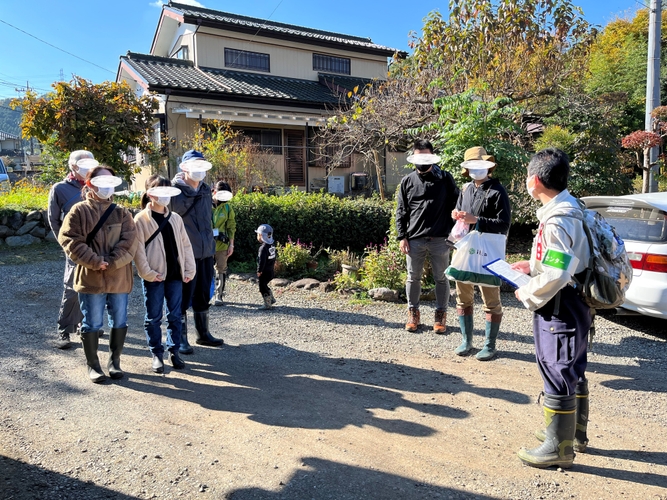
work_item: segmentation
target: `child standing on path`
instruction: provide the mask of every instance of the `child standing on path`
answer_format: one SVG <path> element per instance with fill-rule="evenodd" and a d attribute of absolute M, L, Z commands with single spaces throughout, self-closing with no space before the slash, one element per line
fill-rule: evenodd
<path fill-rule="evenodd" d="M 169 351 L 172 365 L 175 369 L 183 369 L 185 364 L 179 356 L 182 329 L 181 318 L 182 292 L 183 284 L 191 281 L 196 272 L 193 250 L 181 217 L 167 208 L 172 196 L 180 195 L 180 190 L 171 186 L 169 180 L 158 175 L 153 175 L 146 182 L 146 190 L 141 199 L 142 211 L 137 214 L 134 220 L 137 227 L 138 241 L 135 264 L 142 280 L 146 313 L 144 325 L 148 345 L 153 356 L 152 369 L 156 374 L 164 372 L 161 324 L 163 316 L 163 305 L 166 300 L 167 324 L 167 335 L 166 344 Z"/>
<path fill-rule="evenodd" d="M 233 196 L 230 185 L 224 181 L 218 181 L 213 191 L 213 201 L 214 205 L 213 218 L 213 229 L 216 242 L 215 260 L 216 276 L 215 288 L 212 301 L 212 305 L 219 306 L 223 305 L 223 296 L 225 289 L 228 268 L 227 263 L 228 258 L 233 254 L 234 248 L 234 240 L 236 228 L 235 214 L 228 202 Z"/>
<path fill-rule="evenodd" d="M 259 248 L 258 255 L 257 275 L 259 279 L 259 289 L 264 301 L 264 303 L 261 309 L 267 310 L 272 308 L 272 305 L 275 301 L 271 290 L 267 284 L 274 278 L 274 268 L 277 256 L 277 252 L 274 243 L 272 226 L 266 224 L 261 224 L 256 231 L 258 240 L 261 244 Z"/>

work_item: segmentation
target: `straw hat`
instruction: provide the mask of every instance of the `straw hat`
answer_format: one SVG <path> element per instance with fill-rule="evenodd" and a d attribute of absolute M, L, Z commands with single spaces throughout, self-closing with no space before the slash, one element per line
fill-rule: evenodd
<path fill-rule="evenodd" d="M 469 176 L 468 169 L 488 169 L 488 173 L 491 174 L 495 169 L 496 165 L 494 157 L 492 155 L 488 155 L 486 151 L 483 147 L 474 147 L 466 150 L 464 156 L 464 160 L 461 164 L 462 170 L 462 175 Z"/>

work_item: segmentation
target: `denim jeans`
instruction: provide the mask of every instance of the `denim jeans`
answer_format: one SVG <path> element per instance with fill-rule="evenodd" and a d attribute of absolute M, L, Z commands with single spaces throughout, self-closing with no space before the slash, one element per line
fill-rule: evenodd
<path fill-rule="evenodd" d="M 420 238 L 409 241 L 410 250 L 407 255 L 407 264 L 408 276 L 406 282 L 406 294 L 408 298 L 408 306 L 418 308 L 421 291 L 421 282 L 425 258 L 429 254 L 435 283 L 436 306 L 437 310 L 446 310 L 450 295 L 450 286 L 445 271 L 449 264 L 450 248 L 445 242 L 445 236 L 436 238 Z"/>
<path fill-rule="evenodd" d="M 146 311 L 144 326 L 148 345 L 152 354 L 156 356 L 162 356 L 165 350 L 162 341 L 161 323 L 163 316 L 163 306 L 166 302 L 167 322 L 167 332 L 166 343 L 167 349 L 176 352 L 180 346 L 182 329 L 181 320 L 182 286 L 182 280 L 174 280 L 159 282 L 150 282 L 143 280 L 144 299 Z"/>
<path fill-rule="evenodd" d="M 109 326 L 112 328 L 123 328 L 127 326 L 128 294 L 108 293 L 110 294 L 93 294 L 79 293 L 79 302 L 81 311 L 83 315 L 81 330 L 82 333 L 98 332 L 103 327 L 103 314 L 106 306 L 108 316 Z"/>

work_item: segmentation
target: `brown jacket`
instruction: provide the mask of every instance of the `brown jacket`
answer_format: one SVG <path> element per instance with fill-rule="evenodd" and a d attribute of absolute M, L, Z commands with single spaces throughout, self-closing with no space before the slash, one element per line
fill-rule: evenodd
<path fill-rule="evenodd" d="M 137 235 L 138 243 L 134 261 L 140 278 L 153 282 L 159 273 L 164 278 L 167 272 L 167 266 L 163 235 L 156 236 L 146 249 L 145 243 L 158 228 L 158 225 L 151 214 L 151 208 L 147 207 L 136 215 L 134 220 L 137 228 Z M 192 247 L 181 217 L 176 212 L 172 212 L 168 222 L 172 227 L 176 241 L 178 253 L 178 261 L 180 266 L 182 279 L 194 278 L 196 271 L 194 256 Z M 169 215 L 168 209 L 164 215 Z"/>
<path fill-rule="evenodd" d="M 136 250 L 136 227 L 129 210 L 119 206 L 114 210 L 97 233 L 90 246 L 86 244 L 86 239 L 110 204 L 109 200 L 99 201 L 89 197 L 84 201 L 75 205 L 66 216 L 63 222 L 58 239 L 67 256 L 77 264 L 73 289 L 80 293 L 96 294 L 109 293 L 130 293 L 133 285 L 133 277 L 131 264 Z M 100 270 L 101 264 L 106 261 L 109 267 L 105 270 Z"/>

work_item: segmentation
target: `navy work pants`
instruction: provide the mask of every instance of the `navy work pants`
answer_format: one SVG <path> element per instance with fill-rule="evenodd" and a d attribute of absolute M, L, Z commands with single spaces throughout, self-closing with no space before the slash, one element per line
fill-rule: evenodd
<path fill-rule="evenodd" d="M 592 320 L 591 310 L 585 303 L 578 292 L 571 286 L 567 286 L 560 291 L 560 304 L 556 312 L 557 296 L 541 308 L 534 312 L 533 325 L 537 364 L 544 383 L 544 393 L 552 395 L 574 395 L 577 381 L 585 378 L 585 372 L 587 364 L 587 342 Z"/>
<path fill-rule="evenodd" d="M 214 277 L 214 256 L 204 258 L 195 259 L 196 267 L 196 275 L 190 282 L 182 284 L 182 294 L 181 313 L 185 316 L 187 309 L 192 308 L 193 312 L 207 312 L 209 308 L 209 303 L 211 299 L 211 287 Z"/>

